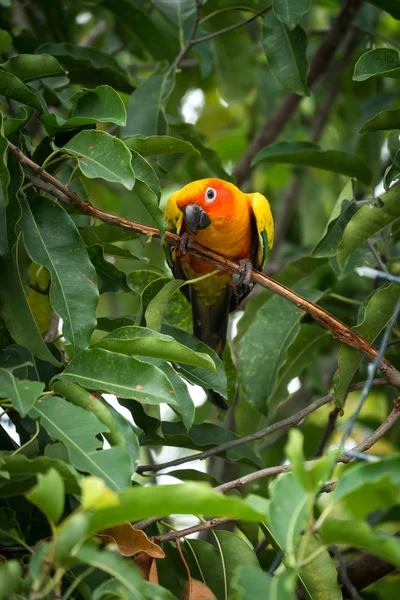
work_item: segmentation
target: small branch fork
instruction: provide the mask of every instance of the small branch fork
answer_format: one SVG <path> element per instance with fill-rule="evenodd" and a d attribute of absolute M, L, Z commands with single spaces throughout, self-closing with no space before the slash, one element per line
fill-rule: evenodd
<path fill-rule="evenodd" d="M 25 172 L 25 178 L 37 188 L 49 193 L 63 203 L 71 204 L 83 213 L 109 224 L 127 230 L 158 238 L 160 234 L 157 229 L 146 225 L 113 215 L 95 207 L 89 203 L 84 201 L 50 174 L 22 153 L 20 149 L 10 142 L 8 142 L 9 149 L 18 159 L 22 165 L 32 170 L 39 178 Z M 252 270 L 252 280 L 257 283 L 284 298 L 305 312 L 327 329 L 340 341 L 358 350 L 370 360 L 374 360 L 379 352 L 355 331 L 325 310 L 259 271 Z M 188 252 L 213 264 L 220 269 L 236 274 L 240 274 L 240 266 L 238 262 L 229 258 L 222 256 L 199 244 L 194 243 Z M 393 386 L 400 388 L 400 372 L 384 357 L 379 368 Z M 180 237 L 170 232 L 165 232 L 166 241 L 178 247 L 180 243 Z"/>

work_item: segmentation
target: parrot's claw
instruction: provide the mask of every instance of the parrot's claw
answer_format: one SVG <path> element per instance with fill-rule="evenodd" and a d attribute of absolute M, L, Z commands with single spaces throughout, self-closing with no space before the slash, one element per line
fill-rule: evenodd
<path fill-rule="evenodd" d="M 253 267 L 251 261 L 248 259 L 240 259 L 239 262 L 239 275 L 238 286 L 243 286 L 247 288 L 251 288 Z"/>
<path fill-rule="evenodd" d="M 181 254 L 187 254 L 194 242 L 194 237 L 185 232 L 183 234 L 182 232 L 179 248 Z"/>

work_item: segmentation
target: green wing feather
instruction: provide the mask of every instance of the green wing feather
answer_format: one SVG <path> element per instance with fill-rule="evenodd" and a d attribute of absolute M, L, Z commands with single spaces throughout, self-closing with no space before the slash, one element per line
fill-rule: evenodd
<path fill-rule="evenodd" d="M 183 214 L 177 206 L 177 202 L 178 191 L 169 197 L 165 211 L 164 216 L 167 226 L 167 230 L 180 236 L 183 220 Z M 171 246 L 168 242 L 164 242 L 164 247 L 166 251 L 166 258 L 171 270 L 175 266 L 176 254 L 175 248 Z"/>
<path fill-rule="evenodd" d="M 269 202 L 263 195 L 257 192 L 249 194 L 248 195 L 250 203 L 257 226 L 258 238 L 259 243 L 258 246 L 257 258 L 258 265 L 254 265 L 261 270 L 264 267 L 273 244 L 274 232 L 274 224 Z"/>

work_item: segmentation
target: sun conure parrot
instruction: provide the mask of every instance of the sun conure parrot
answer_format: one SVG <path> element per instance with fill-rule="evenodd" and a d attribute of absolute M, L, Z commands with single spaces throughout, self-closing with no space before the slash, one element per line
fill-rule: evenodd
<path fill-rule="evenodd" d="M 193 240 L 223 255 L 240 261 L 241 273 L 237 282 L 231 274 L 225 271 L 221 271 L 201 281 L 182 287 L 182 291 L 191 303 L 194 335 L 212 348 L 221 357 L 225 348 L 229 313 L 236 308 L 251 290 L 251 268 L 260 269 L 264 266 L 273 242 L 274 228 L 273 219 L 268 200 L 259 193 L 243 193 L 234 184 L 215 178 L 209 178 L 192 182 L 170 196 L 165 211 L 165 218 L 168 230 L 182 236 L 181 248 L 176 249 L 166 242 L 167 260 L 176 278 L 186 280 L 192 279 L 211 272 L 215 270 L 215 266 L 187 252 Z M 226 408 L 221 395 L 213 393 L 213 401 Z"/>

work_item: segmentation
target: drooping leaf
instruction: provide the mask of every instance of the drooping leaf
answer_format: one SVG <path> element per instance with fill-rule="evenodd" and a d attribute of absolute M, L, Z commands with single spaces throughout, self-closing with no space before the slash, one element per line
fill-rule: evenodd
<path fill-rule="evenodd" d="M 158 180 L 151 165 L 142 157 L 136 152 L 132 150 L 132 165 L 136 178 L 134 187 L 131 193 L 133 202 L 140 203 L 144 208 L 150 219 L 150 225 L 157 227 L 160 232 L 161 240 L 164 238 L 165 229 L 164 224 L 164 215 L 158 204 L 158 200 L 160 193 L 160 189 Z"/>
<path fill-rule="evenodd" d="M 337 150 L 324 150 L 316 144 L 309 142 L 281 142 L 267 147 L 258 152 L 254 158 L 252 164 L 254 165 L 260 162 L 294 164 L 307 166 L 335 172 L 354 177 L 358 179 L 367 185 L 371 182 L 372 174 L 368 166 L 363 159 L 356 155 Z"/>
<path fill-rule="evenodd" d="M 23 128 L 30 119 L 34 111 L 31 107 L 20 106 L 19 113 L 15 116 L 10 117 L 4 121 L 4 134 L 7 138 L 13 133 Z"/>
<path fill-rule="evenodd" d="M 370 297 L 366 306 L 361 307 L 359 318 L 360 322 L 353 329 L 369 342 L 372 343 L 378 335 L 384 328 L 390 319 L 392 313 L 399 297 L 399 293 L 396 284 L 389 284 L 389 285 L 374 292 Z M 348 388 L 362 360 L 361 354 L 355 349 L 343 344 L 338 355 L 338 368 L 334 378 L 334 383 L 335 403 L 339 406 L 343 406 Z"/>
<path fill-rule="evenodd" d="M 103 338 L 92 347 L 102 348 L 111 351 L 129 355 L 144 356 L 197 366 L 212 372 L 216 372 L 213 361 L 210 356 L 205 354 L 196 352 L 184 345 L 176 341 L 170 336 L 161 334 L 145 327 L 127 326 L 116 329 Z"/>
<path fill-rule="evenodd" d="M 365 522 L 361 520 L 335 519 L 330 519 L 326 520 L 322 526 L 322 535 L 323 539 L 326 544 L 337 543 L 345 544 L 368 551 L 386 560 L 396 566 L 400 566 L 400 542 L 399 538 L 389 535 L 381 531 L 375 531 Z"/>
<path fill-rule="evenodd" d="M 30 502 L 36 505 L 47 517 L 54 524 L 58 523 L 64 511 L 64 484 L 62 478 L 56 469 L 52 468 L 45 474 L 38 474 L 38 483 L 26 496 Z"/>
<path fill-rule="evenodd" d="M 309 91 L 307 85 L 307 75 L 309 70 L 309 66 L 307 58 L 307 47 L 308 39 L 306 34 L 300 25 L 290 29 L 270 11 L 263 18 L 263 34 L 262 41 L 265 54 L 272 74 L 283 87 L 301 95 L 309 96 Z M 293 24 L 293 18 L 290 23 Z"/>
<path fill-rule="evenodd" d="M 278 576 L 277 575 L 271 576 L 257 568 L 249 566 L 238 567 L 235 573 L 232 582 L 232 587 L 235 592 L 231 600 L 251 600 L 264 597 L 270 600 L 294 600 L 295 596 L 294 588 L 295 586 L 295 574 L 287 570 Z"/>
<path fill-rule="evenodd" d="M 3 115 L 0 113 L 0 178 L 0 204 L 4 205 L 8 205 L 8 188 L 10 181 L 10 175 L 7 164 L 8 150 L 8 142 L 5 136 L 4 128 Z"/>
<path fill-rule="evenodd" d="M 123 140 L 124 142 L 130 150 L 134 150 L 144 157 L 178 153 L 200 155 L 200 153 L 190 142 L 166 135 L 155 135 L 145 136 L 139 134 Z"/>
<path fill-rule="evenodd" d="M 350 255 L 363 243 L 369 239 L 372 235 L 391 223 L 400 216 L 400 188 L 395 187 L 380 197 L 381 205 L 379 206 L 374 205 L 373 200 L 364 206 L 351 218 L 344 231 L 342 239 L 338 247 L 337 254 L 338 267 L 342 268 Z"/>
<path fill-rule="evenodd" d="M 92 348 L 77 354 L 58 378 L 64 381 L 75 381 L 85 388 L 91 390 L 101 390 L 125 398 L 135 399 L 144 404 L 159 404 L 164 402 L 172 405 L 176 404 L 174 392 L 171 384 L 163 373 L 154 366 L 130 356 L 97 348 Z"/>
<path fill-rule="evenodd" d="M 291 30 L 294 29 L 303 16 L 308 12 L 311 6 L 311 0 L 273 0 L 273 9 L 275 16 Z"/>
<path fill-rule="evenodd" d="M 72 465 L 79 470 L 102 478 L 112 490 L 117 491 L 129 486 L 132 473 L 131 460 L 126 450 L 120 447 L 113 447 L 106 450 L 98 451 L 102 443 L 95 436 L 106 429 L 93 413 L 70 403 L 59 397 L 47 396 L 36 403 L 30 414 L 31 418 L 39 418 L 42 425 L 51 437 L 63 443 L 67 448 Z"/>
<path fill-rule="evenodd" d="M 108 544 L 110 540 L 117 544 L 119 552 L 123 556 L 132 556 L 139 553 L 144 553 L 155 558 L 164 558 L 165 554 L 160 546 L 150 541 L 144 531 L 135 528 L 128 522 L 103 530 L 97 534 L 100 537 Z"/>
<path fill-rule="evenodd" d="M 86 86 L 93 87 L 106 84 L 122 92 L 131 93 L 135 83 L 125 70 L 121 67 L 114 57 L 100 50 L 70 43 L 46 43 L 38 48 L 37 53 L 41 55 L 48 54 L 56 58 L 62 65 L 68 73 L 68 76 L 72 83 L 81 83 Z"/>
<path fill-rule="evenodd" d="M 19 78 L 22 82 L 27 82 L 48 77 L 62 76 L 66 74 L 57 60 L 52 56 L 45 54 L 40 55 L 26 54 L 20 54 L 20 55 L 10 58 L 1 65 L 5 70 Z"/>
<path fill-rule="evenodd" d="M 0 367 L 0 396 L 3 398 L 9 398 L 11 401 L 14 407 L 23 418 L 28 414 L 36 400 L 39 398 L 45 387 L 43 383 L 30 381 L 22 381 L 18 379 L 9 371 L 4 368 Z"/>
<path fill-rule="evenodd" d="M 41 335 L 27 299 L 27 289 L 29 278 L 29 268 L 30 262 L 24 248 L 21 236 L 20 236 L 13 252 L 13 260 L 0 259 L 0 313 L 5 322 L 12 337 L 17 343 L 29 349 L 35 356 L 56 366 L 61 365 L 52 354 L 46 345 Z"/>
<path fill-rule="evenodd" d="M 63 331 L 65 336 L 72 344 L 76 352 L 86 347 L 96 323 L 96 317 L 95 313 L 98 299 L 98 291 L 95 272 L 80 236 L 72 220 L 61 206 L 53 201 L 41 196 L 37 196 L 22 202 L 23 213 L 19 224 L 23 232 L 23 239 L 30 257 L 38 264 L 45 266 L 51 276 L 50 298 L 53 309 L 63 320 Z"/>
<path fill-rule="evenodd" d="M 226 181 L 232 182 L 233 180 L 232 176 L 226 171 L 217 152 L 203 144 L 199 134 L 194 125 L 190 123 L 169 123 L 169 132 L 190 143 L 199 151 L 202 158 L 210 170 L 212 174 Z"/>
<path fill-rule="evenodd" d="M 308 495 L 304 489 L 297 481 L 292 473 L 286 473 L 277 479 L 274 483 L 272 490 L 272 496 L 269 507 L 269 516 L 268 525 L 271 529 L 274 537 L 277 541 L 280 547 L 284 549 L 288 556 L 294 557 L 296 547 L 299 536 L 305 525 L 307 514 Z"/>
<path fill-rule="evenodd" d="M 78 157 L 78 163 L 81 170 L 84 175 L 91 179 L 100 177 L 108 181 L 119 183 L 131 191 L 134 184 L 134 173 L 131 166 L 131 154 L 129 150 L 121 140 L 103 131 L 93 130 L 85 130 L 80 132 L 63 147 L 68 153 Z"/>
<path fill-rule="evenodd" d="M 15 100 L 40 112 L 44 111 L 44 105 L 43 101 L 34 90 L 26 85 L 17 77 L 11 73 L 0 69 L 0 95 L 3 95 L 10 99 Z"/>
<path fill-rule="evenodd" d="M 226 376 L 221 359 L 211 348 L 193 336 L 178 328 L 164 323 L 161 330 L 161 333 L 171 336 L 177 341 L 197 352 L 208 354 L 212 358 L 217 370 L 216 374 L 207 371 L 197 367 L 181 364 L 178 369 L 178 373 L 190 382 L 194 384 L 199 385 L 208 389 L 213 389 L 219 393 L 225 398 L 227 398 L 227 385 Z"/>
<path fill-rule="evenodd" d="M 130 489 L 123 491 L 119 494 L 119 505 L 98 511 L 91 517 L 90 531 L 94 532 L 128 521 L 133 521 L 163 514 L 202 514 L 206 506 L 207 513 L 216 516 L 232 517 L 252 521 L 264 520 L 264 516 L 252 508 L 243 499 L 232 496 L 225 496 L 205 484 L 199 483 L 187 483 L 174 485 L 162 485 L 142 487 L 136 486 Z"/>
<path fill-rule="evenodd" d="M 341 588 L 338 582 L 338 576 L 335 564 L 326 548 L 304 568 L 300 569 L 300 579 L 310 598 L 314 600 L 324 600 L 328 598 L 331 600 L 342 600 L 343 597 Z M 306 558 L 316 552 L 322 550 L 323 546 L 322 542 L 316 536 L 310 535 L 307 538 L 307 542 L 304 547 L 304 555 Z"/>
<path fill-rule="evenodd" d="M 398 51 L 392 48 L 377 48 L 367 52 L 360 57 L 355 66 L 353 77 L 353 80 L 361 82 L 375 76 L 383 76 L 397 79 L 400 78 L 400 59 Z"/>
<path fill-rule="evenodd" d="M 360 130 L 360 133 L 366 132 L 383 131 L 400 129 L 400 107 L 393 109 L 385 110 L 377 114 L 372 118 L 365 122 Z M 400 73 L 400 67 L 399 70 Z"/>
<path fill-rule="evenodd" d="M 157 443 L 173 447 L 180 447 L 203 451 L 212 448 L 226 442 L 237 439 L 236 435 L 215 424 L 210 423 L 194 424 L 187 434 L 182 423 L 172 422 L 164 422 L 162 426 L 163 438 L 152 435 L 144 436 L 140 437 L 142 445 L 152 445 Z M 262 462 L 258 455 L 248 445 L 244 444 L 239 446 L 228 449 L 220 455 L 226 455 L 229 460 L 241 462 L 254 466 L 260 467 Z"/>
<path fill-rule="evenodd" d="M 102 293 L 119 293 L 129 290 L 126 278 L 126 274 L 115 266 L 112 262 L 108 261 L 104 256 L 104 249 L 99 243 L 86 248 L 90 259 L 93 265 L 96 269 L 99 292 Z"/>
<path fill-rule="evenodd" d="M 392 165 L 386 170 L 384 177 L 384 185 L 387 192 L 391 186 L 395 181 L 399 179 L 400 175 L 400 149 L 396 154 L 393 161 Z"/>
<path fill-rule="evenodd" d="M 268 400 L 277 386 L 279 371 L 287 360 L 288 348 L 295 340 L 300 330 L 300 320 L 304 317 L 304 313 L 295 306 L 287 302 L 283 302 L 281 298 L 273 295 L 259 310 L 254 321 L 249 327 L 240 344 L 240 378 L 243 389 L 249 402 L 253 404 L 262 412 L 268 412 Z M 322 296 L 323 292 L 313 288 L 313 284 L 306 279 L 292 288 L 298 293 L 315 302 Z M 260 370 L 261 360 L 264 368 Z"/>
<path fill-rule="evenodd" d="M 164 135 L 168 133 L 165 112 L 165 106 L 174 86 L 174 72 L 167 71 L 166 73 L 161 73 L 155 72 L 143 82 L 131 96 L 129 102 L 127 111 L 128 117 L 127 126 L 125 130 L 125 135 L 129 137 L 139 134 L 145 136 L 160 135 Z"/>

